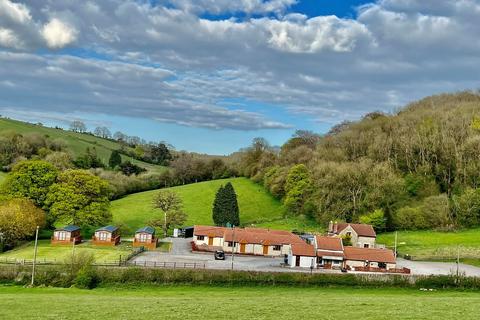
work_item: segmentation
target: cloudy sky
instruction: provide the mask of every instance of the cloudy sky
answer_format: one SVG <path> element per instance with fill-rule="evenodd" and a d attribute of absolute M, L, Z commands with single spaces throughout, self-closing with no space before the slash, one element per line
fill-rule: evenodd
<path fill-rule="evenodd" d="M 65 126 L 73 119 L 84 120 L 90 128 L 102 125 L 150 140 L 165 140 L 181 149 L 219 154 L 232 152 L 248 144 L 253 137 L 263 136 L 273 144 L 281 144 L 297 129 L 307 129 L 322 133 L 340 121 L 357 119 L 367 112 L 377 110 L 390 112 L 409 102 L 430 94 L 479 88 L 480 60 L 480 0 L 379 0 L 375 2 L 355 0 L 67 0 L 0 0 L 0 114 L 19 119 Z"/>

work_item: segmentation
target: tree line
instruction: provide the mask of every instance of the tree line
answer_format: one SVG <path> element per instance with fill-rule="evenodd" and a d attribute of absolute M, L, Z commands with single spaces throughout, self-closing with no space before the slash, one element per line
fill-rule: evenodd
<path fill-rule="evenodd" d="M 327 134 L 321 135 L 306 131 L 299 131 L 279 149 L 272 148 L 265 139 L 256 138 L 250 147 L 232 155 L 238 172 L 264 185 L 273 195 L 282 200 L 291 215 L 304 215 L 325 225 L 330 220 L 353 222 L 373 221 L 377 228 L 382 230 L 407 229 L 450 229 L 480 225 L 480 95 L 475 92 L 463 92 L 433 96 L 411 104 L 393 114 L 374 112 L 366 115 L 359 121 L 342 123 L 333 127 Z"/>

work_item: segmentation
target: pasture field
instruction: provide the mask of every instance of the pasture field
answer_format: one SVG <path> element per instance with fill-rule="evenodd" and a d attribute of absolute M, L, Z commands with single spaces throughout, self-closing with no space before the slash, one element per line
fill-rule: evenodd
<path fill-rule="evenodd" d="M 466 263 L 480 265 L 480 228 L 461 230 L 453 232 L 429 231 L 398 231 L 398 252 L 402 255 L 408 254 L 415 260 L 452 260 L 456 259 L 458 251 L 460 252 L 460 258 Z M 385 244 L 392 249 L 394 245 L 395 233 L 378 234 L 377 242 Z"/>
<path fill-rule="evenodd" d="M 367 320 L 372 319 L 477 319 L 480 311 L 480 292 L 441 291 L 427 292 L 410 289 L 366 289 L 344 288 L 245 287 L 168 286 L 163 287 L 111 288 L 102 288 L 90 290 L 51 288 L 26 288 L 15 286 L 0 286 L 0 318 L 5 319 L 139 319 L 263 319 L 325 319 L 350 318 Z"/>
<path fill-rule="evenodd" d="M 96 262 L 114 262 L 119 260 L 120 256 L 124 258 L 129 255 L 132 251 L 131 243 L 126 242 L 114 247 L 92 246 L 87 242 L 75 246 L 75 254 L 82 252 L 88 252 L 93 254 Z M 50 245 L 50 240 L 39 240 L 37 259 L 57 262 L 62 263 L 71 258 L 72 254 L 72 246 L 54 246 Z M 24 259 L 29 260 L 33 259 L 34 251 L 34 242 L 29 242 L 4 253 L 0 254 L 0 262 L 5 259 L 11 260 L 15 259 L 20 260 Z"/>
<path fill-rule="evenodd" d="M 212 225 L 212 207 L 216 191 L 222 185 L 231 182 L 236 190 L 240 211 L 240 220 L 242 225 L 250 225 L 282 229 L 314 229 L 318 226 L 308 221 L 295 218 L 284 219 L 285 210 L 280 202 L 272 196 L 261 186 L 246 178 L 232 178 L 203 182 L 164 189 L 174 191 L 183 199 L 184 209 L 188 215 L 188 220 L 185 225 L 203 224 Z M 147 224 L 152 218 L 160 217 L 161 211 L 153 209 L 152 203 L 154 196 L 160 191 L 155 190 L 129 195 L 121 199 L 113 201 L 111 205 L 114 223 L 121 223 L 125 225 L 130 233 Z"/>
<path fill-rule="evenodd" d="M 3 181 L 5 180 L 7 174 L 3 172 L 0 171 L 0 184 L 4 182 Z"/>
<path fill-rule="evenodd" d="M 87 134 L 77 133 L 66 130 L 63 130 L 36 125 L 14 120 L 0 118 L 0 132 L 5 131 L 13 131 L 21 134 L 30 133 L 37 133 L 43 135 L 47 135 L 52 139 L 62 139 L 67 145 L 68 150 L 76 157 L 84 154 L 87 148 L 95 148 L 98 156 L 102 159 L 103 163 L 107 164 L 112 150 L 120 149 L 120 146 L 117 142 L 97 137 Z M 161 166 L 151 164 L 136 160 L 132 158 L 122 155 L 122 160 L 130 160 L 131 162 L 143 167 L 150 171 L 159 172 L 166 170 L 166 168 Z"/>

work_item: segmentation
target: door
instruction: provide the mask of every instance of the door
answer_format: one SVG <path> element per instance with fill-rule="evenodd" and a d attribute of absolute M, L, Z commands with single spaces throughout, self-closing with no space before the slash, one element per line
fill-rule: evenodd
<path fill-rule="evenodd" d="M 296 264 L 295 264 L 298 268 L 300 265 L 300 259 L 301 257 L 300 256 L 296 256 Z"/>
<path fill-rule="evenodd" d="M 243 243 L 241 243 L 240 246 L 240 253 L 245 253 L 245 246 L 247 246 Z"/>
<path fill-rule="evenodd" d="M 269 246 L 265 245 L 263 247 L 263 254 L 266 255 L 268 254 L 268 247 Z"/>
<path fill-rule="evenodd" d="M 209 237 L 208 241 L 208 245 L 211 246 L 213 245 L 213 237 Z"/>

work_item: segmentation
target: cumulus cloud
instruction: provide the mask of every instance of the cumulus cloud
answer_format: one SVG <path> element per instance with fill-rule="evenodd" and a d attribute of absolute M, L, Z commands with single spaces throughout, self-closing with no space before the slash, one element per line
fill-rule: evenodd
<path fill-rule="evenodd" d="M 51 112 L 74 109 L 143 117 L 190 126 L 244 130 L 289 128 L 289 123 L 276 120 L 275 113 L 231 105 L 224 102 L 234 99 L 269 105 L 304 121 L 333 123 L 359 117 L 366 112 L 379 109 L 389 111 L 409 101 L 438 92 L 477 88 L 480 69 L 480 44 L 476 36 L 480 31 L 480 2 L 476 0 L 378 0 L 360 8 L 355 20 L 330 16 L 310 17 L 289 11 L 294 0 L 263 1 L 259 0 L 168 0 L 158 2 L 125 0 L 58 1 L 54 0 L 16 2 L 0 0 L 0 45 L 3 49 L 0 76 L 9 81 L 8 86 L 0 84 L 0 93 L 5 105 L 27 109 L 39 106 Z M 68 45 L 78 47 L 85 53 L 80 57 L 56 55 L 39 56 L 34 53 L 37 48 L 57 49 Z M 204 13 L 232 16 L 224 19 L 210 20 Z M 232 13 L 244 13 L 245 18 L 237 19 Z"/>
<path fill-rule="evenodd" d="M 218 0 L 172 0 L 164 2 L 185 11 L 199 13 L 207 12 L 212 14 L 233 13 L 261 14 L 272 13 L 280 14 L 286 11 L 291 6 L 297 3 L 297 0 Z"/>
<path fill-rule="evenodd" d="M 70 44 L 75 41 L 78 33 L 76 29 L 69 25 L 56 18 L 54 18 L 44 25 L 42 30 L 42 34 L 49 48 L 56 49 L 62 48 Z"/>

